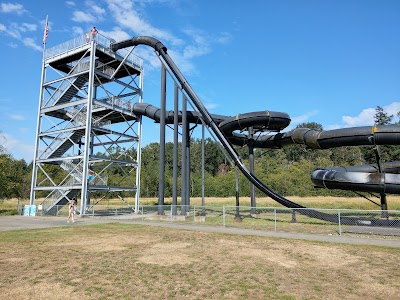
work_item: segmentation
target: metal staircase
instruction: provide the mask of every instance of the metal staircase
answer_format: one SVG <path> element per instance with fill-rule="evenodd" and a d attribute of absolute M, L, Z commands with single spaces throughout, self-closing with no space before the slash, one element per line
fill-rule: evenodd
<path fill-rule="evenodd" d="M 64 206 L 68 204 L 70 200 L 78 195 L 78 192 L 75 190 L 68 190 L 64 192 L 60 190 L 54 190 L 39 204 L 43 206 L 42 207 L 43 214 L 50 215 L 57 215 L 58 213 L 63 207 Z"/>
<path fill-rule="evenodd" d="M 48 156 L 47 158 L 49 159 L 62 157 L 71 147 L 79 142 L 85 134 L 85 130 L 84 129 L 80 129 L 72 132 L 67 136 L 54 148 Z"/>
<path fill-rule="evenodd" d="M 72 100 L 85 85 L 88 81 L 88 75 L 86 74 L 82 74 L 72 79 L 67 79 L 63 81 L 61 87 L 60 87 L 54 92 L 54 96 L 53 97 L 55 100 L 53 104 L 54 106 L 69 102 Z"/>
<path fill-rule="evenodd" d="M 138 166 L 140 166 L 140 151 L 136 151 L 137 155 L 136 160 L 132 158 L 133 149 L 140 147 L 141 136 L 141 119 L 131 112 L 131 103 L 142 101 L 142 61 L 127 51 L 110 51 L 111 40 L 99 34 L 97 40 L 87 43 L 85 36 L 81 36 L 52 48 L 45 50 L 43 64 L 38 118 L 30 204 L 34 204 L 37 192 L 41 193 L 43 213 L 54 214 L 73 197 L 78 197 L 83 215 L 90 204 L 91 193 L 132 192 L 138 200 L 138 186 L 140 182 Z M 110 185 L 108 178 L 115 168 L 123 175 L 122 179 Z M 89 169 L 93 176 L 89 176 Z"/>

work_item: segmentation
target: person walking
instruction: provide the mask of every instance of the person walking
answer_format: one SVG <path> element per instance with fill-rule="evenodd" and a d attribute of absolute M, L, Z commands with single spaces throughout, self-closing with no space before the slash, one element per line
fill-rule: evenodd
<path fill-rule="evenodd" d="M 75 211 L 76 199 L 75 197 L 70 201 L 69 202 L 68 206 L 69 214 L 67 219 L 67 223 L 69 223 L 71 220 L 73 224 L 75 222 L 74 219 Z"/>

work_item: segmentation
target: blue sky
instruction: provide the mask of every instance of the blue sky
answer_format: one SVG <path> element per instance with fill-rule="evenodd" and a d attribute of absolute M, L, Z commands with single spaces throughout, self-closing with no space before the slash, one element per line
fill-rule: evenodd
<path fill-rule="evenodd" d="M 325 130 L 346 127 L 372 125 L 376 106 L 383 106 L 388 113 L 395 115 L 400 109 L 400 0 L 337 0 L 333 1 L 315 0 L 219 0 L 144 0 L 52 1 L 48 0 L 0 2 L 0 45 L 2 61 L 0 104 L 0 142 L 17 159 L 33 160 L 42 55 L 42 41 L 45 18 L 49 16 L 49 35 L 46 46 L 51 47 L 89 31 L 95 25 L 99 32 L 116 40 L 121 40 L 140 35 L 152 36 L 162 41 L 188 81 L 211 113 L 227 115 L 264 110 L 287 112 L 293 120 L 289 129 L 301 122 L 316 122 L 322 124 Z M 144 101 L 158 106 L 160 73 L 158 62 L 151 49 L 137 46 L 136 53 L 145 60 Z M 157 141 L 158 127 L 148 119 L 144 124 L 144 143 Z M 168 99 L 167 109 L 173 109 L 173 102 Z M 167 134 L 167 138 L 172 138 L 172 132 Z"/>

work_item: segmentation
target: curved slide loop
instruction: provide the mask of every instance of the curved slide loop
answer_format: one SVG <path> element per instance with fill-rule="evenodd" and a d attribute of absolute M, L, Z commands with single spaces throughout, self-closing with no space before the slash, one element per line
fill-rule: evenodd
<path fill-rule="evenodd" d="M 379 173 L 377 164 L 355 166 L 327 169 L 317 169 L 312 172 L 311 177 L 312 182 L 318 187 L 324 187 L 330 189 L 352 190 L 368 192 L 400 194 L 400 161 L 383 163 L 381 173 Z"/>
<path fill-rule="evenodd" d="M 238 114 L 237 116 L 229 118 L 219 124 L 220 129 L 228 136 L 232 136 L 233 131 L 238 130 L 242 131 L 247 129 L 248 127 L 252 127 L 256 130 L 260 130 L 279 131 L 287 127 L 290 123 L 290 118 L 288 114 L 280 112 L 266 111 L 260 112 L 254 112 L 242 114 Z"/>
<path fill-rule="evenodd" d="M 212 114 L 211 115 L 214 121 L 222 130 L 232 144 L 240 146 L 245 146 L 248 142 L 248 136 L 246 135 L 233 132 L 235 130 L 245 130 L 250 126 L 255 126 L 260 130 L 281 130 L 289 124 L 290 120 L 287 114 L 276 112 L 269 112 L 267 115 L 265 111 L 261 111 L 259 112 L 253 112 L 245 114 L 241 114 L 234 117 Z M 138 115 L 142 115 L 154 120 L 155 122 L 159 123 L 161 118 L 161 109 L 150 104 L 146 103 L 135 103 L 132 108 L 132 112 Z M 187 111 L 187 122 L 195 124 L 201 122 L 201 114 L 196 111 Z M 170 110 L 171 111 L 166 111 L 165 122 L 167 124 L 174 124 L 174 112 Z M 178 111 L 178 121 L 182 122 L 182 112 Z"/>

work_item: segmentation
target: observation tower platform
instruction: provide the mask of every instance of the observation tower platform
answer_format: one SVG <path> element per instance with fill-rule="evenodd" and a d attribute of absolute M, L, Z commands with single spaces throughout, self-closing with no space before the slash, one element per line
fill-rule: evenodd
<path fill-rule="evenodd" d="M 135 199 L 135 209 L 138 202 L 138 189 L 140 182 L 141 117 L 132 112 L 133 103 L 142 102 L 143 68 L 141 59 L 131 53 L 133 49 L 111 50 L 110 46 L 114 41 L 98 33 L 95 38 L 83 35 L 50 48 L 44 50 L 35 147 L 30 204 L 41 204 L 44 212 L 48 214 L 54 214 L 74 198 L 80 199 L 81 214 L 85 214 L 90 209 L 92 194 L 96 193 L 96 199 L 105 199 L 110 192 L 127 194 Z"/>

